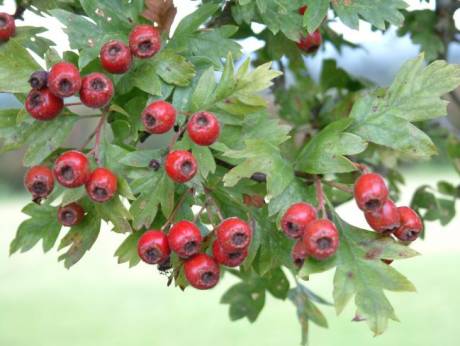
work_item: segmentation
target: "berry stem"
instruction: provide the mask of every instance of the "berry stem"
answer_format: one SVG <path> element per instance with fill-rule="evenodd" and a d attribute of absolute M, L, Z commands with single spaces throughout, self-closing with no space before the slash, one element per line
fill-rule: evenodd
<path fill-rule="evenodd" d="M 316 198 L 317 196 L 318 206 L 318 210 L 320 210 L 322 214 L 322 217 L 326 219 L 327 215 L 325 207 L 325 197 L 323 188 L 321 180 L 318 176 L 315 178 Z"/>
<path fill-rule="evenodd" d="M 187 117 L 184 123 L 180 128 L 178 132 L 172 137 L 170 142 L 168 146 L 170 152 L 172 150 L 174 146 L 180 138 L 182 138 L 183 135 L 187 127 L 188 120 L 189 118 Z"/>
<path fill-rule="evenodd" d="M 100 148 L 101 134 L 104 127 L 105 122 L 107 115 L 107 110 L 104 110 L 101 116 L 98 124 L 96 128 L 94 133 L 95 135 L 95 144 L 93 148 L 90 152 L 90 154 L 94 155 L 97 164 L 101 163 L 100 162 L 100 152 L 99 154 Z"/>
<path fill-rule="evenodd" d="M 182 195 L 171 213 L 168 218 L 164 224 L 161 228 L 163 230 L 169 226 L 170 225 L 171 225 L 178 211 L 185 201 L 187 194 L 193 192 L 193 189 L 187 189 Z"/>
<path fill-rule="evenodd" d="M 363 173 L 368 173 L 370 171 L 368 166 L 367 165 L 355 162 L 352 162 L 352 163 L 355 167 L 356 168 L 359 170 Z"/>
<path fill-rule="evenodd" d="M 333 181 L 323 181 L 323 184 L 325 184 L 332 187 L 350 194 L 353 194 L 353 189 L 345 184 L 340 183 Z"/>
<path fill-rule="evenodd" d="M 65 107 L 74 106 L 82 105 L 82 103 L 80 102 L 77 102 L 73 103 L 68 103 L 64 105 Z M 83 117 L 89 117 L 87 116 L 80 116 Z M 93 117 L 95 116 L 90 116 Z"/>
<path fill-rule="evenodd" d="M 209 204 L 205 202 L 202 206 L 198 212 L 195 216 L 193 220 L 193 223 L 196 223 L 205 209 L 207 209 L 208 205 Z"/>
<path fill-rule="evenodd" d="M 224 218 L 220 208 L 215 200 L 211 194 L 210 195 L 211 190 L 205 187 L 204 188 L 204 189 L 207 199 L 212 205 L 215 209 L 218 217 L 219 217 L 220 221 L 224 220 Z"/>

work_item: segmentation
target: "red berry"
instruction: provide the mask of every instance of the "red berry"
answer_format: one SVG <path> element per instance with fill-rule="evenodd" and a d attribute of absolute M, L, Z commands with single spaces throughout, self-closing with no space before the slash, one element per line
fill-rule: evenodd
<path fill-rule="evenodd" d="M 423 224 L 421 219 L 417 213 L 412 209 L 408 207 L 399 207 L 398 209 L 400 216 L 401 226 L 393 233 L 397 238 L 402 241 L 413 241 L 417 239 L 423 229 Z"/>
<path fill-rule="evenodd" d="M 139 257 L 145 262 L 149 264 L 157 264 L 162 263 L 168 259 L 170 255 L 170 249 L 168 243 L 168 239 L 166 235 L 161 231 L 157 230 L 149 230 L 144 233 L 140 238 L 137 245 L 138 253 Z"/>
<path fill-rule="evenodd" d="M 227 252 L 223 250 L 218 241 L 214 241 L 212 248 L 214 258 L 218 263 L 228 267 L 236 267 L 242 264 L 248 255 L 247 249 L 240 250 L 235 252 Z"/>
<path fill-rule="evenodd" d="M 58 210 L 58 220 L 61 225 L 70 227 L 79 224 L 82 220 L 84 216 L 84 210 L 79 204 L 75 203 L 71 203 L 71 204 L 65 206 L 61 206 Z"/>
<path fill-rule="evenodd" d="M 57 159 L 54 166 L 54 174 L 59 183 L 64 186 L 70 188 L 75 188 L 81 186 L 85 184 L 89 178 L 90 174 L 90 164 L 85 154 L 79 151 L 71 150 L 73 151 L 68 151 L 60 155 Z"/>
<path fill-rule="evenodd" d="M 46 88 L 41 90 L 31 90 L 26 99 L 25 103 L 25 107 L 28 113 L 34 118 L 41 121 L 54 119 L 59 115 L 62 110 L 64 106 L 63 100 L 50 92 L 49 89 Z"/>
<path fill-rule="evenodd" d="M 198 254 L 185 262 L 184 266 L 184 270 L 185 276 L 188 281 L 192 287 L 203 290 L 209 289 L 214 287 L 218 283 L 220 276 L 220 270 L 219 266 L 213 258 L 205 254 Z"/>
<path fill-rule="evenodd" d="M 100 108 L 105 106 L 111 101 L 113 94 L 113 85 L 111 80 L 103 74 L 99 73 L 92 73 L 82 78 L 82 86 L 80 92 L 80 98 L 83 104 L 91 108 Z"/>
<path fill-rule="evenodd" d="M 86 190 L 89 196 L 93 201 L 102 203 L 108 201 L 113 198 L 117 190 L 117 177 L 108 169 L 99 167 L 94 170 L 91 174 L 86 184 Z"/>
<path fill-rule="evenodd" d="M 174 107 L 169 103 L 161 100 L 158 100 L 148 105 L 144 110 L 141 115 L 142 121 L 147 132 L 154 134 L 162 134 L 167 132 L 172 129 L 176 120 L 176 111 Z"/>
<path fill-rule="evenodd" d="M 240 219 L 236 217 L 232 217 L 225 220 L 220 223 L 216 230 L 216 238 L 222 248 L 225 252 L 230 253 L 243 250 L 248 248 L 251 242 L 252 238 L 252 232 L 251 228 L 247 223 Z"/>
<path fill-rule="evenodd" d="M 372 211 L 380 209 L 385 201 L 388 197 L 388 190 L 384 180 L 380 175 L 373 173 L 368 173 L 360 176 L 356 181 L 354 187 L 354 196 L 359 208 L 364 211 Z"/>
<path fill-rule="evenodd" d="M 161 38 L 158 29 L 152 26 L 148 25 L 136 25 L 132 30 L 129 36 L 129 46 L 133 55 L 137 57 L 142 59 L 151 57 L 159 51 L 161 47 Z"/>
<path fill-rule="evenodd" d="M 15 24 L 14 17 L 6 13 L 0 13 L 0 41 L 8 41 L 10 37 L 12 37 L 15 33 L 16 29 Z"/>
<path fill-rule="evenodd" d="M 281 227 L 284 233 L 289 237 L 295 239 L 302 237 L 308 224 L 317 218 L 316 210 L 313 206 L 308 203 L 301 202 L 291 205 L 284 214 L 281 220 Z"/>
<path fill-rule="evenodd" d="M 169 153 L 166 158 L 165 162 L 165 166 L 166 172 L 171 179 L 176 182 L 180 183 L 184 183 L 192 179 L 195 175 L 197 171 L 197 163 L 195 158 L 190 152 L 182 150 L 177 150 Z"/>
<path fill-rule="evenodd" d="M 48 72 L 46 71 L 37 71 L 33 73 L 32 74 L 29 79 L 29 82 L 32 88 L 36 90 L 40 90 L 47 87 L 48 77 Z"/>
<path fill-rule="evenodd" d="M 390 234 L 394 232 L 400 225 L 400 217 L 398 209 L 392 200 L 388 199 L 383 203 L 381 208 L 377 210 L 365 212 L 365 217 L 368 223 L 373 229 L 379 233 Z"/>
<path fill-rule="evenodd" d="M 311 222 L 307 227 L 303 240 L 305 246 L 308 254 L 315 259 L 322 260 L 332 256 L 337 250 L 339 243 L 339 234 L 334 224 L 330 220 L 324 219 L 319 219 Z"/>
<path fill-rule="evenodd" d="M 115 74 L 122 74 L 126 72 L 130 69 L 132 62 L 132 57 L 131 52 L 128 46 L 123 42 L 119 40 L 111 40 L 103 45 L 100 52 L 100 60 L 103 68 L 110 73 Z"/>
<path fill-rule="evenodd" d="M 220 132 L 220 125 L 218 120 L 214 114 L 209 112 L 200 112 L 193 115 L 190 119 L 187 126 L 187 130 L 188 134 L 192 141 L 199 145 L 204 146 L 208 146 L 212 144 L 216 141 L 219 136 Z"/>
<path fill-rule="evenodd" d="M 291 257 L 295 265 L 300 268 L 303 264 L 308 255 L 306 247 L 302 239 L 298 239 L 300 240 L 297 240 L 291 251 Z"/>
<path fill-rule="evenodd" d="M 307 5 L 300 7 L 298 10 L 299 14 L 304 15 L 308 8 L 308 6 Z"/>
<path fill-rule="evenodd" d="M 24 184 L 27 189 L 32 195 L 33 199 L 37 201 L 48 196 L 52 191 L 54 187 L 54 178 L 51 169 L 45 166 L 34 166 L 29 169 L 26 174 L 24 180 Z"/>
<path fill-rule="evenodd" d="M 322 43 L 322 36 L 319 30 L 316 30 L 316 31 L 310 34 L 305 35 L 307 36 L 302 36 L 298 42 L 297 43 L 298 48 L 307 53 L 312 53 L 318 50 Z"/>
<path fill-rule="evenodd" d="M 191 222 L 185 220 L 179 222 L 172 226 L 168 234 L 168 239 L 171 250 L 175 252 L 179 257 L 184 258 L 188 258 L 199 253 L 201 249 L 201 245 L 203 240 L 201 233 L 199 229 L 196 225 Z"/>
<path fill-rule="evenodd" d="M 48 86 L 51 92 L 55 95 L 62 98 L 71 96 L 76 94 L 80 91 L 81 85 L 81 79 L 79 71 L 73 64 L 66 62 L 59 62 L 52 67 L 49 73 L 48 78 Z"/>

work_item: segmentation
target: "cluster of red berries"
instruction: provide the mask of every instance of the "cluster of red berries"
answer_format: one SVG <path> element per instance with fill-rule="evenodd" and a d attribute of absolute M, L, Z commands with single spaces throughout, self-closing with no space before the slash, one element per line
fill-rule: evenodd
<path fill-rule="evenodd" d="M 322 43 L 322 37 L 321 33 L 319 29 L 312 33 L 307 33 L 307 35 L 301 37 L 299 41 L 297 43 L 298 48 L 307 53 L 313 53 L 317 51 L 321 45 Z M 304 15 L 308 8 L 307 6 L 303 6 L 298 9 L 299 14 Z"/>
<path fill-rule="evenodd" d="M 308 255 L 318 260 L 324 260 L 334 255 L 338 248 L 339 244 L 339 235 L 336 227 L 333 222 L 327 219 L 318 219 L 316 209 L 309 203 L 300 202 L 292 205 L 288 208 L 282 217 L 281 222 L 281 227 L 284 233 L 290 238 L 297 240 L 291 252 L 291 256 L 295 264 L 300 267 Z"/>
<path fill-rule="evenodd" d="M 8 41 L 11 37 L 15 35 L 16 29 L 14 17 L 6 13 L 0 12 L 0 42 Z"/>
<path fill-rule="evenodd" d="M 393 201 L 389 197 L 389 192 L 384 180 L 380 175 L 373 173 L 367 173 L 360 176 L 355 183 L 354 190 L 354 196 L 358 206 L 365 213 L 365 217 L 368 223 L 376 232 L 387 235 L 393 235 L 398 239 L 405 242 L 410 242 L 416 240 L 423 229 L 423 224 L 418 214 L 412 209 L 408 207 L 397 207 Z"/>
<path fill-rule="evenodd" d="M 176 253 L 179 258 L 184 261 L 183 266 L 185 277 L 192 287 L 203 290 L 212 288 L 217 284 L 220 278 L 220 265 L 231 267 L 237 267 L 244 261 L 248 254 L 248 248 L 252 240 L 252 231 L 249 225 L 241 219 L 234 217 L 223 220 L 214 232 L 216 238 L 212 245 L 212 257 L 202 251 L 204 240 L 199 229 L 194 223 L 184 220 L 173 225 L 167 235 L 161 230 L 149 230 L 142 235 L 138 242 L 138 254 L 143 261 L 149 264 L 161 264 L 169 261 L 171 252 Z"/>

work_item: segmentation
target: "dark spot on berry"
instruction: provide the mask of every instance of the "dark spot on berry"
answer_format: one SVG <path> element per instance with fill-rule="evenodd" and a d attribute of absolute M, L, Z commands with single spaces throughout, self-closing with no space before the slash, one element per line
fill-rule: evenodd
<path fill-rule="evenodd" d="M 75 221 L 76 217 L 75 213 L 69 210 L 65 210 L 62 214 L 61 217 L 63 222 L 67 224 L 73 224 Z"/>
<path fill-rule="evenodd" d="M 40 181 L 37 181 L 33 183 L 31 189 L 34 195 L 42 195 L 47 193 L 47 186 L 44 182 Z"/>
<path fill-rule="evenodd" d="M 241 232 L 236 232 L 232 237 L 232 243 L 235 245 L 240 245 L 244 244 L 247 240 L 247 238 L 248 238 L 246 234 Z"/>
<path fill-rule="evenodd" d="M 97 187 L 93 189 L 93 193 L 95 197 L 99 199 L 103 199 L 107 197 L 108 193 L 106 189 L 101 187 Z"/>
<path fill-rule="evenodd" d="M 318 239 L 316 243 L 317 243 L 317 245 L 320 250 L 324 250 L 329 249 L 332 245 L 332 241 L 330 238 L 326 237 L 321 237 L 323 238 Z"/>
<path fill-rule="evenodd" d="M 382 233 L 385 235 L 389 235 L 395 232 L 399 227 L 400 226 L 395 226 L 384 230 Z"/>
<path fill-rule="evenodd" d="M 197 251 L 198 245 L 196 241 L 188 241 L 184 246 L 184 250 L 186 254 L 187 255 L 191 255 L 196 253 Z"/>
<path fill-rule="evenodd" d="M 181 170 L 183 174 L 187 176 L 192 173 L 193 169 L 193 164 L 189 161 L 184 161 L 181 165 Z"/>
<path fill-rule="evenodd" d="M 71 91 L 72 87 L 72 82 L 65 78 L 59 82 L 59 90 L 64 93 Z"/>
<path fill-rule="evenodd" d="M 418 232 L 414 230 L 407 230 L 404 232 L 403 239 L 405 241 L 412 241 L 416 239 L 418 235 Z"/>
<path fill-rule="evenodd" d="M 0 17 L 0 27 L 2 27 L 6 26 L 7 22 L 5 18 L 4 17 Z"/>
<path fill-rule="evenodd" d="M 296 235 L 299 231 L 299 226 L 295 223 L 288 221 L 286 224 L 288 232 L 291 234 Z"/>
<path fill-rule="evenodd" d="M 298 267 L 299 267 L 303 266 L 304 262 L 304 259 L 302 258 L 295 258 L 294 261 L 295 266 Z"/>
<path fill-rule="evenodd" d="M 40 93 L 37 92 L 33 94 L 32 95 L 30 99 L 30 103 L 33 108 L 37 107 L 41 105 L 43 101 L 41 96 Z"/>
<path fill-rule="evenodd" d="M 152 42 L 150 40 L 146 40 L 139 43 L 138 47 L 140 51 L 145 53 L 150 51 L 152 47 Z"/>
<path fill-rule="evenodd" d="M 366 209 L 370 210 L 374 210 L 378 209 L 381 205 L 380 200 L 376 199 L 372 199 L 368 201 L 365 204 Z"/>
<path fill-rule="evenodd" d="M 234 260 L 238 259 L 242 256 L 242 252 L 236 252 L 228 254 L 228 258 L 232 260 Z"/>
<path fill-rule="evenodd" d="M 40 82 L 38 78 L 36 77 L 31 77 L 29 80 L 29 82 L 32 88 L 38 88 L 40 86 Z"/>
<path fill-rule="evenodd" d="M 200 115 L 197 120 L 197 124 L 201 127 L 203 127 L 207 126 L 209 122 L 207 116 L 205 115 Z"/>
<path fill-rule="evenodd" d="M 96 78 L 91 81 L 90 85 L 93 90 L 98 91 L 104 90 L 106 86 L 106 84 L 103 80 L 99 78 Z"/>
<path fill-rule="evenodd" d="M 210 284 L 214 283 L 215 279 L 215 274 L 209 270 L 201 275 L 201 280 L 206 284 Z"/>
<path fill-rule="evenodd" d="M 149 162 L 149 167 L 155 171 L 158 171 L 161 165 L 160 166 L 160 162 L 154 159 Z"/>
<path fill-rule="evenodd" d="M 109 55 L 113 57 L 116 57 L 121 50 L 121 49 L 120 45 L 116 44 L 115 44 L 111 46 L 108 51 Z"/>
<path fill-rule="evenodd" d="M 152 115 L 148 113 L 145 116 L 145 122 L 148 127 L 154 127 L 156 123 L 156 118 Z"/>
<path fill-rule="evenodd" d="M 156 248 L 152 248 L 154 247 L 147 249 L 145 252 L 145 256 L 147 260 L 149 263 L 153 263 L 157 261 L 161 256 L 161 252 Z"/>
<path fill-rule="evenodd" d="M 75 177 L 74 170 L 69 166 L 63 166 L 60 171 L 61 175 L 65 181 L 71 181 L 76 178 Z"/>

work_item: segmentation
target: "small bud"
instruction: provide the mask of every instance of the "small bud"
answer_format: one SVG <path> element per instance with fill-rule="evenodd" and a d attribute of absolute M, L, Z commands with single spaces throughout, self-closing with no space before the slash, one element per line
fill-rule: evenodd
<path fill-rule="evenodd" d="M 48 77 L 48 72 L 46 71 L 37 71 L 33 73 L 32 72 L 31 78 L 30 76 L 29 82 L 32 88 L 36 90 L 40 90 L 46 87 L 47 87 Z"/>

